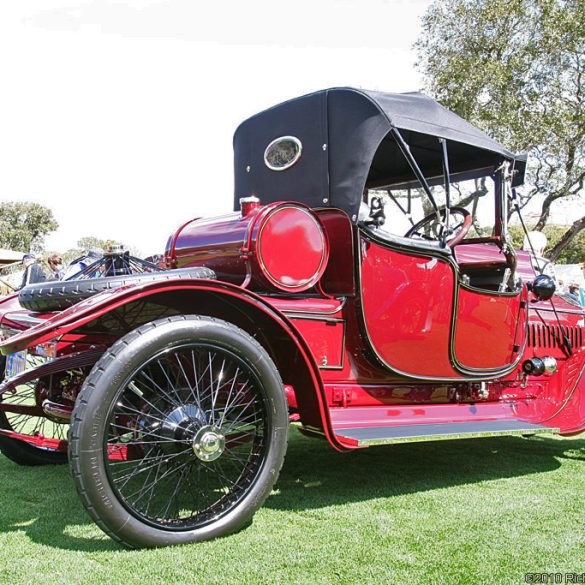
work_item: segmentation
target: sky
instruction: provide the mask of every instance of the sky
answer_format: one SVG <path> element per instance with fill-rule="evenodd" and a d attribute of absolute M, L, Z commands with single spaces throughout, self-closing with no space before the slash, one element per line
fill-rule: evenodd
<path fill-rule="evenodd" d="M 416 56 L 411 47 L 420 33 L 420 20 L 431 0 L 299 0 L 278 2 L 263 0 L 198 2 L 191 0 L 23 0 L 0 2 L 0 201 L 35 201 L 52 208 L 60 229 L 45 240 L 49 250 L 64 252 L 85 236 L 114 239 L 146 255 L 162 252 L 169 234 L 190 218 L 230 212 L 233 199 L 232 133 L 243 119 L 284 100 L 326 87 L 347 86 L 394 92 L 421 90 L 422 80 L 414 66 Z"/>
<path fill-rule="evenodd" d="M 398 92 L 417 90 L 423 85 L 414 67 L 415 56 L 410 47 L 418 36 L 419 19 L 430 2 L 424 0 L 297 0 L 287 3 L 261 0 L 200 2 L 189 0 L 22 0 L 0 4 L 0 200 L 35 201 L 51 207 L 61 227 L 46 240 L 47 248 L 64 252 L 84 236 L 116 239 L 146 255 L 163 251 L 168 235 L 187 219 L 231 211 L 233 192 L 232 134 L 240 121 L 280 101 L 326 87 L 349 86 Z"/>

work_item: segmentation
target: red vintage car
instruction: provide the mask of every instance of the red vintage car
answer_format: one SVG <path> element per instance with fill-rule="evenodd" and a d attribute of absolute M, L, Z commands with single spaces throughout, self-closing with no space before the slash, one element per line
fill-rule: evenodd
<path fill-rule="evenodd" d="M 189 220 L 170 236 L 165 251 L 166 271 L 33 285 L 0 302 L 5 377 L 0 389 L 0 450 L 19 464 L 69 462 L 81 501 L 97 524 L 112 538 L 128 547 L 162 546 L 204 540 L 232 532 L 247 524 L 273 488 L 284 460 L 290 424 L 342 451 L 400 442 L 545 433 L 575 434 L 585 430 L 584 309 L 555 292 L 553 279 L 541 274 L 528 253 L 514 251 L 506 228 L 516 187 L 522 183 L 526 161 L 422 94 L 389 94 L 337 87 L 291 100 L 243 121 L 234 135 L 235 179 L 234 211 L 221 217 Z"/>

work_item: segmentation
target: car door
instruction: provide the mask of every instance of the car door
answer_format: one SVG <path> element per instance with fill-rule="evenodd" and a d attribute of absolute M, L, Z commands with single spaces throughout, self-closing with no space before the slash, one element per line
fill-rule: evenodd
<path fill-rule="evenodd" d="M 455 256 L 458 266 L 459 282 L 453 336 L 452 356 L 457 369 L 471 373 L 502 370 L 514 362 L 525 339 L 527 306 L 526 289 L 519 286 L 505 286 L 508 262 L 496 241 L 481 241 L 469 240 L 455 249 Z"/>
<path fill-rule="evenodd" d="M 427 379 L 457 379 L 490 375 L 506 371 L 511 368 L 518 356 L 518 346 L 522 344 L 526 324 L 523 298 L 520 292 L 508 294 L 476 289 L 460 282 L 460 270 L 450 249 L 418 243 L 414 245 L 395 237 L 392 241 L 380 239 L 370 232 L 361 231 L 360 236 L 359 256 L 360 302 L 365 338 L 378 359 L 391 371 L 413 377 Z"/>

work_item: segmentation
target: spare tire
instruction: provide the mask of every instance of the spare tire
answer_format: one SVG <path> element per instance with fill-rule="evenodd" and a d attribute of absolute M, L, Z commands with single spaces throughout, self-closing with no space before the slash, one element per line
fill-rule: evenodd
<path fill-rule="evenodd" d="M 51 281 L 29 285 L 19 291 L 19 302 L 23 308 L 33 311 L 50 311 L 63 310 L 81 301 L 101 292 L 118 288 L 128 285 L 141 284 L 155 281 L 181 279 L 215 279 L 216 275 L 212 270 L 205 267 L 196 267 L 111 277 L 65 281 Z"/>

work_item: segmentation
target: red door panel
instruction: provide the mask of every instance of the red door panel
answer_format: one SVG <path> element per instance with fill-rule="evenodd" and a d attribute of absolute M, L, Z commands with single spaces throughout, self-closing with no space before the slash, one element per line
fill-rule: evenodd
<path fill-rule="evenodd" d="M 449 353 L 454 287 L 454 272 L 450 263 L 439 258 L 420 256 L 388 249 L 368 240 L 361 240 L 361 281 L 362 307 L 366 329 L 372 346 L 379 357 L 394 370 L 417 377 L 461 377 L 452 369 Z"/>
<path fill-rule="evenodd" d="M 521 299 L 520 295 L 514 296 L 496 296 L 486 293 L 475 292 L 464 288 L 460 288 L 458 298 L 458 304 L 455 334 L 454 355 L 459 364 L 466 368 L 473 369 L 496 369 L 505 367 L 513 361 L 516 356 L 514 351 Z"/>

